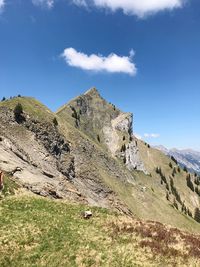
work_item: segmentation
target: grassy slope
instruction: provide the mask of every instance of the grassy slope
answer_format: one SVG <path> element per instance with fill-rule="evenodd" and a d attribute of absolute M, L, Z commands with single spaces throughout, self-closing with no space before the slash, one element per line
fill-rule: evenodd
<path fill-rule="evenodd" d="M 10 175 L 6 174 L 4 174 L 4 186 L 0 193 L 0 200 L 6 197 L 7 196 L 16 194 L 15 193 L 15 190 L 16 192 L 19 188 L 19 185 L 18 185 L 12 180 Z"/>
<path fill-rule="evenodd" d="M 146 183 L 149 188 L 152 188 L 158 200 L 158 205 L 160 208 L 160 217 L 164 212 L 165 216 L 166 223 L 172 224 L 177 223 L 177 226 L 184 228 L 186 227 L 188 230 L 192 230 L 200 231 L 200 225 L 195 223 L 187 216 L 180 212 L 181 206 L 178 202 L 179 211 L 176 212 L 178 216 L 174 217 L 171 206 L 172 206 L 174 198 L 173 194 L 170 194 L 170 201 L 166 201 L 166 189 L 165 184 L 161 185 L 161 180 L 160 175 L 155 172 L 156 167 L 161 167 L 162 171 L 166 178 L 169 185 L 170 185 L 170 181 L 169 177 L 172 176 L 172 171 L 175 166 L 177 170 L 177 165 L 168 157 L 161 152 L 155 149 L 147 147 L 144 142 L 140 141 L 138 142 L 140 153 L 146 168 L 152 176 L 148 178 L 144 176 L 140 176 L 140 181 Z M 186 174 L 182 169 L 179 174 L 178 170 L 173 179 L 175 187 L 176 187 L 181 197 L 181 199 L 194 214 L 194 208 L 199 206 L 200 197 L 189 189 L 186 183 Z M 163 201 L 168 208 L 166 208 L 162 205 Z M 169 164 L 171 161 L 173 168 L 170 168 Z M 158 219 L 156 215 L 156 220 L 163 221 Z M 150 211 L 151 214 L 151 208 Z"/>
<path fill-rule="evenodd" d="M 145 146 L 143 142 L 139 142 L 140 153 L 143 160 L 148 171 L 152 173 L 152 177 L 147 176 L 140 172 L 133 172 L 133 176 L 135 177 L 135 184 L 133 185 L 123 182 L 97 162 L 91 160 L 91 164 L 87 164 L 87 172 L 93 166 L 98 166 L 98 171 L 102 179 L 120 198 L 123 202 L 127 204 L 134 214 L 140 218 L 160 221 L 180 228 L 194 232 L 200 232 L 200 225 L 190 218 L 182 214 L 173 208 L 170 203 L 166 199 L 166 193 L 164 187 L 160 183 L 160 177 L 155 172 L 155 168 L 160 165 L 167 176 L 171 175 L 171 170 L 169 166 L 169 158 L 160 152 L 154 149 L 150 149 Z M 55 115 L 50 110 L 33 98 L 13 98 L 15 99 L 5 101 L 0 103 L 0 107 L 6 105 L 13 109 L 17 103 L 21 103 L 25 111 L 31 115 L 43 121 L 52 121 Z M 87 139 L 96 146 L 95 147 L 100 153 L 105 152 L 98 142 L 94 144 L 93 141 L 81 131 L 74 127 L 74 123 L 67 118 L 71 118 L 71 110 L 69 113 L 65 112 L 65 114 L 62 118 L 58 117 L 59 125 L 60 130 L 74 146 L 83 139 Z M 187 174 L 182 172 L 176 176 L 174 180 L 184 198 L 187 202 L 189 208 L 194 207 L 191 197 L 190 189 L 186 185 L 183 176 Z M 141 188 L 145 186 L 146 188 L 146 192 L 141 192 Z M 124 172 L 129 172 L 122 166 L 119 168 L 124 168 Z"/>
<path fill-rule="evenodd" d="M 153 176 L 147 176 L 140 172 L 131 172 L 135 180 L 134 186 L 129 183 L 125 183 L 116 178 L 112 173 L 107 171 L 102 166 L 98 166 L 99 173 L 104 182 L 115 192 L 116 192 L 122 201 L 127 204 L 131 211 L 140 218 L 154 220 L 194 232 L 200 232 L 200 225 L 194 221 L 194 220 L 178 211 L 172 207 L 172 199 L 171 202 L 166 200 L 166 189 L 160 183 L 160 176 L 155 172 L 155 168 L 160 166 L 167 177 L 172 174 L 172 170 L 169 166 L 170 159 L 162 153 L 154 149 L 148 148 L 143 142 L 139 142 L 139 149 L 146 168 Z M 96 137 L 96 130 L 88 136 L 86 131 L 81 129 L 73 129 L 74 121 L 71 115 L 71 110 L 68 105 L 66 105 L 58 111 L 58 115 L 62 121 L 62 124 L 68 124 L 68 129 L 71 128 L 71 133 L 75 133 L 70 137 L 71 141 L 73 138 L 75 145 L 79 140 L 79 134 L 86 138 L 89 138 L 92 143 L 90 137 L 93 133 Z M 187 201 L 187 207 L 194 211 L 194 206 L 191 200 L 191 194 L 190 189 L 186 186 L 185 179 L 186 174 L 181 170 L 181 173 L 176 175 L 174 181 L 177 188 L 178 188 L 183 200 Z M 70 102 L 70 103 L 76 106 L 76 99 Z M 113 108 L 112 106 L 108 113 L 112 113 Z M 94 104 L 94 110 L 97 104 L 95 99 Z M 146 188 L 145 192 L 142 192 L 142 187 Z M 181 210 L 180 204 L 178 209 Z M 81 121 L 85 119 L 81 117 Z M 129 172 L 126 168 L 125 172 Z M 98 141 L 95 145 L 98 146 Z M 101 145 L 100 143 L 101 148 L 105 148 Z M 123 165 L 121 168 L 125 168 Z M 172 162 L 174 166 L 176 165 Z"/>
<path fill-rule="evenodd" d="M 200 253 L 198 249 L 200 246 L 200 237 L 192 236 L 174 229 L 170 229 L 158 223 L 144 222 L 111 213 L 104 209 L 98 208 L 92 208 L 93 216 L 91 220 L 84 220 L 81 216 L 81 212 L 89 208 L 85 206 L 49 200 L 43 198 L 26 196 L 16 196 L 14 197 L 9 197 L 0 202 L 1 206 L 0 211 L 0 266 L 11 266 L 71 266 L 114 266 L 118 267 L 139 266 L 198 266 Z M 187 245 L 187 251 L 184 249 Z"/>
<path fill-rule="evenodd" d="M 20 103 L 22 106 L 24 111 L 28 114 L 41 121 L 43 120 L 48 121 L 52 121 L 55 115 L 44 105 L 34 98 L 30 97 L 15 97 L 15 98 L 0 102 L 0 107 L 5 107 L 9 108 L 13 110 L 18 103 Z"/>
<path fill-rule="evenodd" d="M 161 167 L 163 173 L 166 177 L 169 184 L 170 184 L 170 180 L 169 179 L 170 175 L 172 178 L 172 172 L 175 167 L 177 171 L 177 166 L 169 157 L 164 155 L 163 153 L 156 149 L 148 148 L 145 146 L 143 142 L 140 142 L 139 145 L 141 156 L 144 162 L 146 167 L 150 173 L 152 173 L 154 177 L 158 176 L 160 181 L 160 177 L 155 173 L 155 168 L 157 167 Z M 181 200 L 186 202 L 188 207 L 193 211 L 195 207 L 198 207 L 200 203 L 198 195 L 192 192 L 187 185 L 186 180 L 187 173 L 181 169 L 180 173 L 179 174 L 178 170 L 173 179 L 175 186 L 177 187 L 180 194 L 182 198 L 183 199 Z M 191 175 L 191 181 L 192 179 L 194 186 L 194 177 L 195 176 Z M 169 165 L 170 161 L 173 167 L 172 169 Z M 162 189 L 165 186 L 161 186 Z"/>

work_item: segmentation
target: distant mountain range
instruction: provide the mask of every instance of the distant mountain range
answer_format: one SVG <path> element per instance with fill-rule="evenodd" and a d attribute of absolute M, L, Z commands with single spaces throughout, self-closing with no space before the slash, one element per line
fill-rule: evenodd
<path fill-rule="evenodd" d="M 189 171 L 195 172 L 200 174 L 200 153 L 199 151 L 195 151 L 191 149 L 189 149 L 179 150 L 174 148 L 172 149 L 168 149 L 165 147 L 163 145 L 154 147 L 160 150 L 165 154 L 171 156 L 173 156 L 178 162 L 181 166 L 186 166 Z"/>

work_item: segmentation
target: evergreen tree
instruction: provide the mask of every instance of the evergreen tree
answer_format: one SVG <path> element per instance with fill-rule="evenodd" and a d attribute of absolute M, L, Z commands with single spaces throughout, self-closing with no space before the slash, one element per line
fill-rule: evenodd
<path fill-rule="evenodd" d="M 191 180 L 191 177 L 189 173 L 186 178 L 188 188 L 189 187 L 194 193 L 194 186 Z"/>
<path fill-rule="evenodd" d="M 185 165 L 183 170 L 186 172 L 188 172 L 187 167 Z"/>
<path fill-rule="evenodd" d="M 54 126 L 58 126 L 58 122 L 56 118 L 57 117 L 54 117 L 53 122 Z"/>
<path fill-rule="evenodd" d="M 156 167 L 156 170 L 155 170 L 157 174 L 160 174 L 161 172 L 161 168 L 160 167 Z"/>
<path fill-rule="evenodd" d="M 192 213 L 189 209 L 188 207 L 187 210 L 187 214 L 191 217 L 192 217 Z"/>
<path fill-rule="evenodd" d="M 124 143 L 121 148 L 121 152 L 125 152 L 126 150 L 126 145 Z"/>
<path fill-rule="evenodd" d="M 195 186 L 195 191 L 200 197 L 200 192 L 198 186 Z"/>
<path fill-rule="evenodd" d="M 194 214 L 194 219 L 198 222 L 200 223 L 200 209 L 198 208 L 196 208 Z"/>
<path fill-rule="evenodd" d="M 176 173 L 176 168 L 174 166 L 172 174 L 174 177 L 175 175 L 177 172 Z"/>
<path fill-rule="evenodd" d="M 174 162 L 176 165 L 178 163 L 176 159 L 172 156 L 171 157 L 171 158 Z"/>
<path fill-rule="evenodd" d="M 200 185 L 200 181 L 199 177 L 195 177 L 194 182 L 197 186 Z"/>
<path fill-rule="evenodd" d="M 13 113 L 14 111 L 15 120 L 19 123 L 23 122 L 25 118 L 24 119 L 23 112 L 23 108 L 21 104 L 19 102 L 15 107 Z"/>
<path fill-rule="evenodd" d="M 124 164 L 126 164 L 126 159 L 125 155 L 123 160 Z"/>

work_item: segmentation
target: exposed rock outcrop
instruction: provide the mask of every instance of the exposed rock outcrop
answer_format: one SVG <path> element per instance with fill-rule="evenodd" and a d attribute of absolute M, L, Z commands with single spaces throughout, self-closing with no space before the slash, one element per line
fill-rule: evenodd
<path fill-rule="evenodd" d="M 145 168 L 140 158 L 139 153 L 136 142 L 132 140 L 133 115 L 130 113 L 126 113 L 122 112 L 113 105 L 105 101 L 100 95 L 96 88 L 92 88 L 82 95 L 74 99 L 58 111 L 58 116 L 67 117 L 70 111 L 72 113 L 72 117 L 74 121 L 74 125 L 77 127 L 96 142 L 104 149 L 106 149 L 111 153 L 113 157 L 119 157 L 126 165 L 129 170 L 137 170 L 142 171 L 146 173 Z M 126 153 L 125 151 L 120 152 L 122 145 L 125 145 L 126 149 Z"/>
<path fill-rule="evenodd" d="M 21 122 L 16 121 L 12 109 L 4 106 L 0 108 L 0 118 L 1 122 L 0 135 L 0 169 L 7 171 L 22 185 L 36 194 L 46 197 L 61 198 L 65 198 L 108 208 L 112 207 L 128 214 L 130 213 L 129 209 L 119 199 L 115 192 L 108 187 L 103 181 L 100 167 L 104 173 L 113 172 L 113 178 L 116 175 L 127 181 L 133 182 L 133 177 L 129 174 L 120 171 L 120 166 L 117 166 L 115 160 L 109 158 L 104 152 L 99 150 L 88 138 L 82 136 L 78 130 L 71 127 L 68 138 L 65 127 L 60 126 L 56 126 L 52 123 L 52 119 L 39 120 L 35 119 L 34 115 L 25 111 L 23 113 L 24 120 Z M 43 110 L 44 118 L 46 110 Z M 52 118 L 55 116 L 52 112 Z M 94 162 L 99 164 L 95 166 Z M 48 112 L 45 117 L 48 117 Z"/>

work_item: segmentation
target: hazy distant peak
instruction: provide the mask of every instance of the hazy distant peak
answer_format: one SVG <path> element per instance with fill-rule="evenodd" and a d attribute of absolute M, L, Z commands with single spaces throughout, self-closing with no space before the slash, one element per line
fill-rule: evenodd
<path fill-rule="evenodd" d="M 158 145 L 160 146 L 155 146 L 153 147 L 161 151 L 166 154 L 168 154 L 169 150 L 164 146 L 162 145 Z"/>

